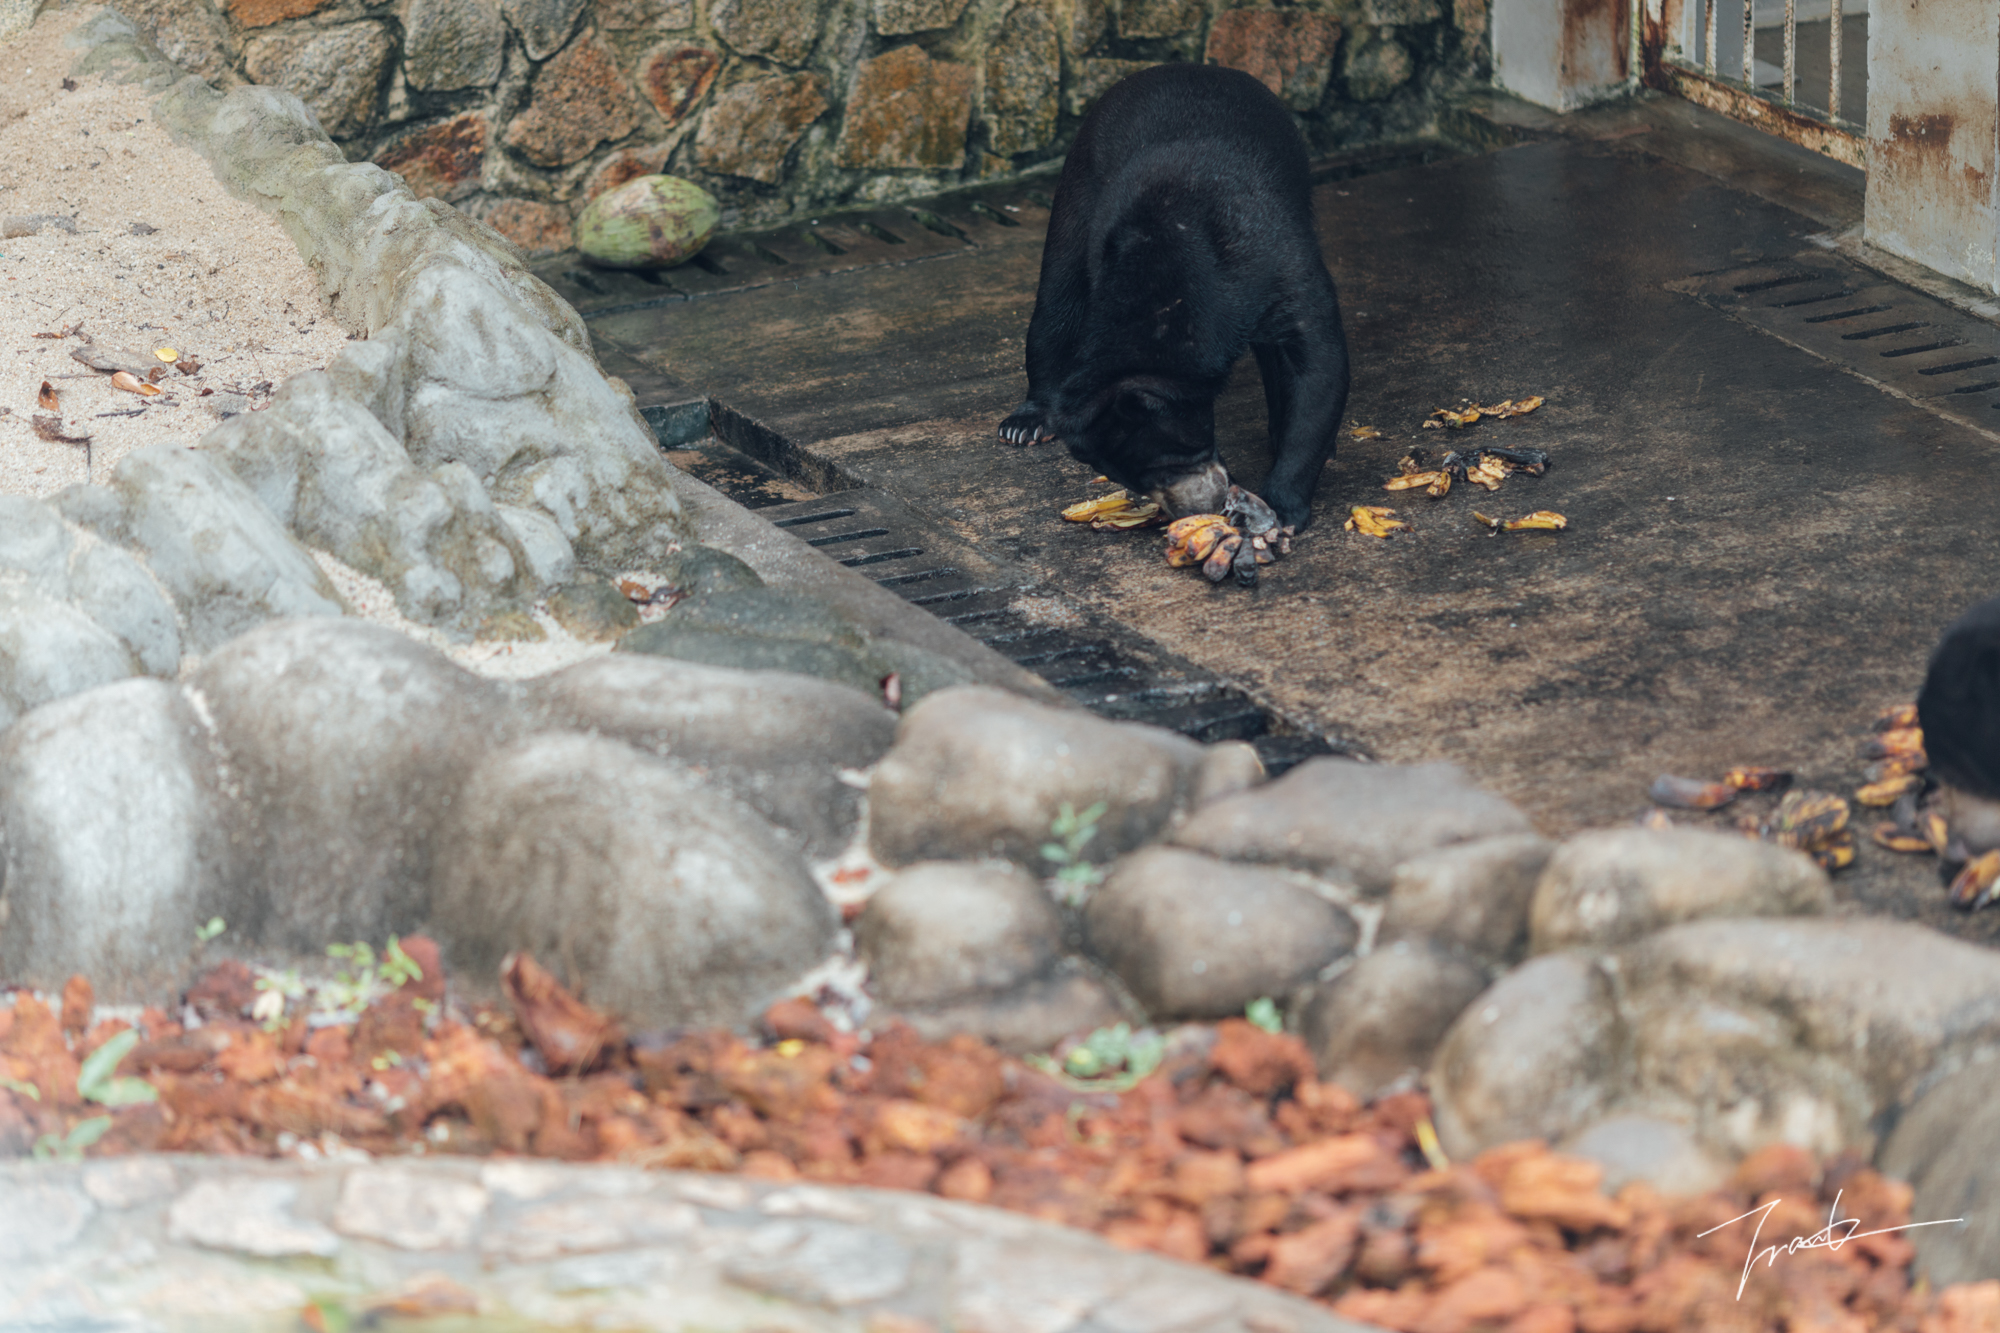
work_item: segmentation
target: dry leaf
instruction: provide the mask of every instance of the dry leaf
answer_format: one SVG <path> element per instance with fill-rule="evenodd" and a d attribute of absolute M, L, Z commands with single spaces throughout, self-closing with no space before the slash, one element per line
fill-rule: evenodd
<path fill-rule="evenodd" d="M 31 418 L 31 424 L 36 434 L 45 441 L 58 443 L 83 444 L 89 440 L 89 435 L 73 436 L 66 434 L 60 416 L 37 415 Z"/>
<path fill-rule="evenodd" d="M 37 401 L 38 406 L 53 412 L 60 410 L 56 392 L 49 380 L 44 380 L 41 384 L 38 392 Z"/>
<path fill-rule="evenodd" d="M 652 598 L 652 591 L 637 581 L 628 578 L 619 580 L 618 587 L 621 593 L 634 603 L 649 604 Z"/>
<path fill-rule="evenodd" d="M 525 952 L 510 954 L 501 963 L 502 984 L 521 1028 L 553 1074 L 585 1072 L 624 1038 L 621 1030 L 613 1020 L 574 997 Z"/>
<path fill-rule="evenodd" d="M 158 396 L 162 391 L 152 384 L 140 379 L 129 371 L 119 370 L 112 374 L 111 381 L 114 388 L 142 396 Z"/>
<path fill-rule="evenodd" d="M 183 357 L 175 363 L 175 369 L 184 375 L 194 375 L 202 369 L 202 363 L 192 357 Z"/>
<path fill-rule="evenodd" d="M 176 349 L 168 347 L 154 349 L 154 356 L 161 361 L 170 365 L 179 360 L 179 354 Z"/>

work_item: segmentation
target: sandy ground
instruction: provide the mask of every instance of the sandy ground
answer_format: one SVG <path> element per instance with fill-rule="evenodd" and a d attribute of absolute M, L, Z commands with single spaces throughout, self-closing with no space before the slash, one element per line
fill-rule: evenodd
<path fill-rule="evenodd" d="M 126 453 L 166 439 L 193 443 L 232 412 L 257 410 L 288 377 L 327 365 L 349 339 L 325 308 L 309 271 L 275 220 L 226 194 L 197 153 L 173 143 L 154 121 L 144 92 L 93 77 L 64 85 L 76 55 L 61 40 L 96 9 L 71 5 L 46 11 L 33 28 L 0 50 L 0 220 L 53 215 L 69 224 L 44 224 L 36 234 L 0 239 L 0 494 L 45 497 L 79 481 L 103 481 Z M 428 642 L 480 674 L 510 678 L 539 674 L 610 649 L 574 639 L 538 606 L 534 615 L 548 637 L 540 642 L 451 644 L 438 632 L 402 619 L 384 586 L 320 552 L 314 554 L 356 614 Z M 70 356 L 88 337 L 97 348 L 115 348 L 155 362 L 163 349 L 200 364 L 195 374 L 165 369 L 156 397 L 129 393 Z M 59 417 L 61 436 L 89 439 L 88 446 L 45 439 L 33 426 L 35 417 Z M 56 398 L 53 412 L 40 402 L 45 382 Z"/>

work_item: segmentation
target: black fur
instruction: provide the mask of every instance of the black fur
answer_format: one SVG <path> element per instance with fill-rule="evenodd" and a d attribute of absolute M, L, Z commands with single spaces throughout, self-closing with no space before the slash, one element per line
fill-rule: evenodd
<path fill-rule="evenodd" d="M 1265 387 L 1273 464 L 1260 492 L 1287 526 L 1304 527 L 1321 470 L 1332 453 L 1348 390 L 1348 362 L 1335 289 L 1313 233 L 1306 148 L 1285 106 L 1252 76 L 1221 67 L 1174 63 L 1137 72 L 1105 93 L 1081 126 L 1057 187 L 1026 346 L 1028 397 L 1000 426 L 1003 437 L 1020 444 L 1059 436 L 1075 456 L 1137 494 L 1155 494 L 1215 462 L 1213 402 L 1245 349 L 1256 355 Z"/>
<path fill-rule="evenodd" d="M 1991 800 L 2000 799 L 2000 597 L 1974 606 L 1946 628 L 1931 658 L 1917 704 L 1920 726 L 1933 773 L 1945 782 L 1972 795 Z"/>

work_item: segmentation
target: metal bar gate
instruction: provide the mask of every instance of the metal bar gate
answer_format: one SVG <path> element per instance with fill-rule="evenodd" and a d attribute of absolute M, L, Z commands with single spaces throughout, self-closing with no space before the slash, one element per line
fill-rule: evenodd
<path fill-rule="evenodd" d="M 1867 16 L 1869 0 L 1635 0 L 1634 32 L 1642 81 L 1854 166 L 1866 167 L 1866 131 L 1856 93 L 1865 89 L 1866 56 L 1848 49 L 1845 30 L 1848 19 Z M 1811 91 L 1802 90 L 1800 23 L 1816 28 L 1822 18 L 1828 23 L 1823 47 L 1814 31 Z M 1782 65 L 1758 58 L 1758 33 L 1775 31 L 1782 34 Z M 1819 56 L 1825 55 L 1823 87 Z"/>

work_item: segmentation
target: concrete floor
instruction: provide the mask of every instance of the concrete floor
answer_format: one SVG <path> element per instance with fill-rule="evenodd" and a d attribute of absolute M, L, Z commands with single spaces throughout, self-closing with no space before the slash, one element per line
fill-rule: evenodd
<path fill-rule="evenodd" d="M 1029 224 L 978 248 L 593 319 L 595 336 L 761 423 L 801 453 L 897 495 L 957 533 L 1386 761 L 1452 760 L 1524 806 L 1550 834 L 1632 818 L 1657 773 L 1713 777 L 1732 764 L 1783 765 L 1811 785 L 1847 792 L 1861 780 L 1858 747 L 1878 709 L 1912 698 L 1937 628 L 2000 584 L 1993 434 L 1956 424 L 1666 287 L 1690 275 L 1821 251 L 1807 239 L 1859 220 L 1862 176 L 1679 103 L 1649 98 L 1561 122 L 1562 133 L 1506 149 L 1327 183 L 1316 192 L 1321 235 L 1343 302 L 1355 372 L 1348 422 L 1378 426 L 1382 439 L 1344 442 L 1322 480 L 1313 527 L 1253 593 L 1211 584 L 1161 562 L 1158 533 L 1099 534 L 1059 521 L 1058 509 L 1101 488 L 1057 445 L 1024 452 L 1001 443 L 993 428 L 1023 392 L 1019 348 L 1034 296 L 1040 230 Z M 1451 438 L 1545 448 L 1555 461 L 1544 479 L 1515 478 L 1494 495 L 1460 486 L 1444 501 L 1380 488 L 1410 445 L 1441 443 L 1419 424 L 1434 407 L 1530 394 L 1548 399 L 1538 413 Z M 1934 862 L 1863 847 L 1861 864 L 1839 876 L 1854 909 L 1917 917 L 1976 940 L 2000 937 L 2000 912 L 1962 918 L 1943 905 Z M 1226 462 L 1253 489 L 1266 464 L 1261 391 L 1247 357 L 1217 413 Z M 1469 518 L 1472 509 L 1511 516 L 1546 507 L 1569 516 L 1565 533 L 1490 537 Z M 1350 504 L 1392 504 L 1417 530 L 1387 543 L 1340 530 Z M 1551 121 L 1506 106 L 1477 108 L 1483 125 Z"/>

